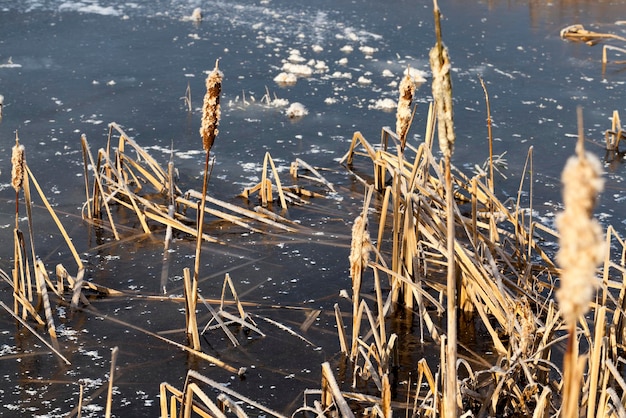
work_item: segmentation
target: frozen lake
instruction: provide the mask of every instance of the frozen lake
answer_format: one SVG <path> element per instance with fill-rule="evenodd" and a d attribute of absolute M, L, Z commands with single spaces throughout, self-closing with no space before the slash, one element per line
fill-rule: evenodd
<path fill-rule="evenodd" d="M 82 416 L 101 416 L 105 398 L 96 391 L 106 385 L 111 347 L 120 346 L 119 368 L 113 412 L 117 416 L 157 416 L 159 382 L 180 385 L 188 368 L 196 368 L 269 406 L 289 414 L 301 404 L 303 388 L 319 388 L 319 364 L 337 358 L 338 346 L 332 309 L 341 289 L 349 288 L 348 263 L 350 225 L 361 209 L 363 188 L 339 162 L 356 130 L 377 143 L 382 126 L 395 126 L 395 110 L 383 106 L 398 97 L 398 83 L 408 65 L 427 80 L 416 91 L 418 107 L 409 141 L 416 144 L 423 140 L 425 115 L 431 98 L 428 52 L 435 42 L 431 2 L 295 0 L 227 1 L 0 1 L 0 95 L 4 96 L 0 135 L 0 257 L 0 269 L 11 272 L 15 193 L 10 184 L 11 152 L 16 132 L 26 149 L 26 160 L 65 224 L 87 266 L 87 277 L 112 288 L 137 293 L 137 297 L 106 299 L 93 302 L 102 317 L 58 311 L 61 350 L 71 357 L 72 366 L 64 366 L 7 315 L 0 315 L 1 413 L 63 417 L 76 407 L 79 378 L 86 382 L 87 394 L 96 396 Z M 255 312 L 296 328 L 306 315 L 291 309 L 273 310 L 276 305 L 323 310 L 318 320 L 304 334 L 314 347 L 272 328 L 265 339 L 252 338 L 243 348 L 230 349 L 224 340 L 207 342 L 213 353 L 248 368 L 248 377 L 241 381 L 220 370 L 196 363 L 179 350 L 104 319 L 108 315 L 156 331 L 169 331 L 183 342 L 184 315 L 181 306 L 147 300 L 142 296 L 159 294 L 162 259 L 162 234 L 117 242 L 97 234 L 79 218 L 85 197 L 80 136 L 85 134 L 93 150 L 105 146 L 109 122 L 116 122 L 165 166 L 172 146 L 182 190 L 199 186 L 204 157 L 198 132 L 205 76 L 218 58 L 224 75 L 220 132 L 212 152 L 217 158 L 209 191 L 215 196 L 235 203 L 241 190 L 258 182 L 264 154 L 269 151 L 285 177 L 295 157 L 321 169 L 339 191 L 311 208 L 293 209 L 290 217 L 319 230 L 319 239 L 235 233 L 224 237 L 232 246 L 204 247 L 202 295 L 219 298 L 224 273 L 229 271 L 244 299 L 260 303 Z M 567 158 L 575 152 L 577 106 L 583 106 L 587 149 L 603 158 L 607 184 L 598 204 L 598 219 L 626 234 L 623 154 L 606 156 L 603 139 L 614 110 L 623 111 L 626 66 L 612 62 L 602 70 L 602 45 L 590 46 L 561 40 L 560 29 L 579 22 L 588 29 L 626 36 L 625 1 L 550 2 L 441 0 L 443 36 L 451 55 L 457 143 L 453 163 L 469 172 L 488 158 L 485 98 L 479 77 L 485 81 L 490 96 L 495 154 L 504 154 L 507 164 L 495 183 L 499 196 L 516 196 L 528 149 L 534 149 L 534 207 L 538 216 L 550 225 L 560 206 L 560 173 Z M 50 269 L 72 260 L 45 211 L 39 207 L 36 238 L 38 254 Z M 193 266 L 193 241 L 181 239 L 174 242 L 169 294 L 180 295 L 182 268 Z M 405 339 L 412 361 L 428 354 L 434 347 L 413 345 L 410 329 Z M 285 115 L 288 103 L 301 103 L 309 113 L 295 120 Z M 274 81 L 279 75 L 296 71 L 296 83 L 285 84 Z M 1 299 L 12 307 L 10 285 L 2 283 Z M 201 23 L 188 18 L 197 6 L 204 12 Z M 183 97 L 189 85 L 193 110 L 188 112 Z"/>

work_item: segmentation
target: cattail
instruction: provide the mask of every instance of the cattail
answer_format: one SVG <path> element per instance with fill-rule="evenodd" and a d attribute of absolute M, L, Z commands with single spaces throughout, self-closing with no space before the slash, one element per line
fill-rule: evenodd
<path fill-rule="evenodd" d="M 410 125 L 412 114 L 411 109 L 415 87 L 415 86 L 407 68 L 407 72 L 400 84 L 399 89 L 400 93 L 397 107 L 396 120 L 396 133 L 401 143 L 401 148 L 403 149 L 406 142 L 406 138 Z"/>
<path fill-rule="evenodd" d="M 23 185 L 25 169 L 24 165 L 25 163 L 25 149 L 23 145 L 19 144 L 19 139 L 16 132 L 16 143 L 12 150 L 12 155 L 11 159 L 12 167 L 12 185 L 17 194 L 20 191 Z"/>
<path fill-rule="evenodd" d="M 362 280 L 362 274 L 368 263 L 369 259 L 369 254 L 372 248 L 370 237 L 367 227 L 367 220 L 365 212 L 355 218 L 352 230 L 352 236 L 351 249 L 349 258 L 350 264 L 350 276 L 352 280 L 352 286 L 353 318 L 351 358 L 354 359 L 357 353 L 359 329 L 359 324 L 357 320 L 360 301 L 360 295 Z"/>
<path fill-rule="evenodd" d="M 352 230 L 352 236 L 351 249 L 349 258 L 350 264 L 350 275 L 354 283 L 355 282 L 360 282 L 361 275 L 369 261 L 369 254 L 372 248 L 370 236 L 367 227 L 367 218 L 361 213 L 355 220 Z"/>
<path fill-rule="evenodd" d="M 579 317 L 587 312 L 595 291 L 599 284 L 595 270 L 604 258 L 604 246 L 603 233 L 600 225 L 592 216 L 597 196 L 603 189 L 602 168 L 601 162 L 595 155 L 585 152 L 581 142 L 577 150 L 577 155 L 569 158 L 562 173 L 564 211 L 557 216 L 556 223 L 560 236 L 560 248 L 555 258 L 562 269 L 560 288 L 556 294 L 564 318 L 570 327 L 574 327 Z"/>
<path fill-rule="evenodd" d="M 200 133 L 203 143 L 203 149 L 209 152 L 218 133 L 218 126 L 221 113 L 220 106 L 220 102 L 221 84 L 223 75 L 218 66 L 219 61 L 216 61 L 215 69 L 208 74 L 206 81 L 206 92 L 203 103 L 203 113 Z"/>
<path fill-rule="evenodd" d="M 438 131 L 439 147 L 445 158 L 451 158 L 454 150 L 455 135 L 453 124 L 452 101 L 452 90 L 450 76 L 450 69 L 451 67 L 447 48 L 441 44 L 437 44 L 431 50 L 429 55 L 432 74 L 432 93 L 435 103 L 438 125 Z"/>

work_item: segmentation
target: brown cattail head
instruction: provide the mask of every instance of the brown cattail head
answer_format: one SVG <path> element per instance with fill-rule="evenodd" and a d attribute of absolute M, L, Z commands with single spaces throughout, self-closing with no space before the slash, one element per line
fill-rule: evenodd
<path fill-rule="evenodd" d="M 350 264 L 350 275 L 353 281 L 360 281 L 362 271 L 365 269 L 369 261 L 369 254 L 372 248 L 370 236 L 367 227 L 367 219 L 363 213 L 355 219 L 352 231 L 352 236 L 351 249 L 349 258 Z"/>
<path fill-rule="evenodd" d="M 25 166 L 25 149 L 23 145 L 19 144 L 19 138 L 16 132 L 16 143 L 12 150 L 12 155 L 11 159 L 12 167 L 12 185 L 16 192 L 20 191 L 23 185 L 25 169 L 24 164 Z"/>
<path fill-rule="evenodd" d="M 219 131 L 218 130 L 219 120 L 221 115 L 220 102 L 221 85 L 223 74 L 218 68 L 219 60 L 216 62 L 215 69 L 208 74 L 206 81 L 206 92 L 203 103 L 203 112 L 200 133 L 203 143 L 203 149 L 209 152 Z"/>
<path fill-rule="evenodd" d="M 587 312 L 595 291 L 599 284 L 595 270 L 604 258 L 604 242 L 602 228 L 592 215 L 598 193 L 603 190 L 602 167 L 601 162 L 595 155 L 585 152 L 580 141 L 577 154 L 569 158 L 562 173 L 564 211 L 557 216 L 556 222 L 560 237 L 559 242 L 560 248 L 555 258 L 562 269 L 560 289 L 556 293 L 564 319 L 570 327 L 574 326 L 580 316 Z"/>
<path fill-rule="evenodd" d="M 447 48 L 439 43 L 431 49 L 429 56 L 432 73 L 432 93 L 435 103 L 436 115 L 437 115 L 439 147 L 445 158 L 451 158 L 454 148 L 455 136 L 453 122 L 452 99 L 452 89 L 450 75 L 450 70 L 451 66 Z"/>
<path fill-rule="evenodd" d="M 406 142 L 406 136 L 410 126 L 412 114 L 411 109 L 415 87 L 414 83 L 410 75 L 409 69 L 407 69 L 406 75 L 402 80 L 399 87 L 399 97 L 396 116 L 396 133 L 401 143 L 402 150 Z"/>

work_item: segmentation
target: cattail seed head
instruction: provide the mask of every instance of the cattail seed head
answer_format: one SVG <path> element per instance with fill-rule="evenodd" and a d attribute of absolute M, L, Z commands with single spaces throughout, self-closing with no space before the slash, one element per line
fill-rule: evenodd
<path fill-rule="evenodd" d="M 435 45 L 431 50 L 429 56 L 432 73 L 432 93 L 435 104 L 437 118 L 439 146 L 441 151 L 446 158 L 451 158 L 454 150 L 455 135 L 453 123 L 452 102 L 452 91 L 450 75 L 450 70 L 451 66 L 447 48 L 444 46 Z"/>
<path fill-rule="evenodd" d="M 11 159 L 12 167 L 12 185 L 16 192 L 20 191 L 23 185 L 25 169 L 25 149 L 23 145 L 19 144 L 19 139 L 16 133 L 16 143 L 12 150 L 12 155 Z"/>
<path fill-rule="evenodd" d="M 361 274 L 369 262 L 369 256 L 372 246 L 370 236 L 367 227 L 367 218 L 362 214 L 355 219 L 352 229 L 352 236 L 351 249 L 349 258 L 350 264 L 350 276 L 353 281 L 360 280 Z"/>
<path fill-rule="evenodd" d="M 415 87 L 415 86 L 408 70 L 399 86 L 399 97 L 396 116 L 396 133 L 401 143 L 404 146 L 410 125 L 412 114 L 411 109 Z"/>
<path fill-rule="evenodd" d="M 216 61 L 215 69 L 208 74 L 206 81 L 206 92 L 203 103 L 203 112 L 200 133 L 203 143 L 203 149 L 209 152 L 219 131 L 218 127 L 221 114 L 220 102 L 221 84 L 223 75 L 218 66 L 219 61 Z"/>
<path fill-rule="evenodd" d="M 557 216 L 556 223 L 560 236 L 559 242 L 560 248 L 555 258 L 562 269 L 560 289 L 556 293 L 564 319 L 572 328 L 580 316 L 587 312 L 590 302 L 599 283 L 595 270 L 604 258 L 604 242 L 602 228 L 592 215 L 598 193 L 603 190 L 602 165 L 595 155 L 582 151 L 576 156 L 570 157 L 565 166 L 562 174 L 564 211 Z"/>

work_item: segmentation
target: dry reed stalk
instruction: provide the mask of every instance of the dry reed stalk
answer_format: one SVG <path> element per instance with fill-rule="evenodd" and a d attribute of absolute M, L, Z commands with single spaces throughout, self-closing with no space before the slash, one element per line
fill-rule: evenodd
<path fill-rule="evenodd" d="M 596 318 L 594 326 L 595 332 L 593 339 L 588 362 L 588 381 L 587 385 L 588 389 L 587 410 L 587 417 L 593 417 L 598 408 L 596 401 L 600 389 L 598 386 L 600 373 L 606 361 L 606 350 L 602 350 L 605 338 L 606 320 L 606 306 L 601 306 L 596 312 Z"/>
<path fill-rule="evenodd" d="M 583 42 L 589 45 L 593 45 L 604 39 L 615 39 L 617 40 L 626 41 L 626 38 L 617 35 L 606 33 L 601 33 L 587 30 L 580 24 L 576 24 L 565 27 L 560 32 L 561 39 Z"/>
<path fill-rule="evenodd" d="M 325 179 L 319 172 L 319 171 L 303 160 L 297 157 L 294 162 L 290 165 L 290 174 L 295 178 L 303 178 L 320 183 L 327 187 L 331 192 L 335 193 L 336 191 L 332 183 Z M 309 171 L 314 177 L 302 175 L 298 175 L 298 169 L 300 165 Z"/>
<path fill-rule="evenodd" d="M 486 104 L 487 120 L 488 140 L 489 146 L 489 187 L 491 192 L 494 193 L 494 179 L 493 156 L 493 145 L 492 126 L 492 122 L 490 104 L 489 97 L 486 86 L 482 78 L 479 75 L 479 80 L 483 89 L 485 97 Z"/>
<path fill-rule="evenodd" d="M 156 333 L 150 331 L 128 322 L 123 321 L 111 316 L 106 316 L 104 319 L 135 330 L 169 344 L 206 361 L 216 366 L 235 374 L 242 375 L 245 373 L 245 368 L 238 369 L 213 356 L 197 350 L 195 350 L 185 345 L 166 338 Z M 85 308 L 85 311 L 100 316 L 100 314 L 90 308 Z"/>
<path fill-rule="evenodd" d="M 210 398 L 201 390 L 197 384 L 192 382 L 187 385 L 185 393 L 183 418 L 191 418 L 192 409 L 194 402 L 193 397 L 196 396 L 202 401 L 203 406 L 207 408 L 210 412 L 198 411 L 201 416 L 207 418 L 226 418 L 226 416 Z"/>
<path fill-rule="evenodd" d="M 344 156 L 340 159 L 339 163 L 342 164 L 345 162 L 349 167 L 353 162 L 353 158 L 356 153 L 356 148 L 359 143 L 364 147 L 368 155 L 373 162 L 376 158 L 376 152 L 366 139 L 363 137 L 361 133 L 357 131 L 353 135 L 350 147 Z"/>
<path fill-rule="evenodd" d="M 110 418 L 111 413 L 113 390 L 114 373 L 115 373 L 117 357 L 119 350 L 117 346 L 112 349 L 111 354 L 111 362 L 108 385 L 106 406 L 105 411 L 105 417 Z"/>
<path fill-rule="evenodd" d="M 348 355 L 348 348 L 344 322 L 342 316 L 340 309 L 338 304 L 335 304 L 334 307 L 335 316 L 337 327 L 340 346 L 341 351 L 344 355 Z"/>
<path fill-rule="evenodd" d="M 98 154 L 98 160 L 97 164 L 95 163 L 92 155 L 89 149 L 87 142 L 85 142 L 84 148 L 86 149 L 86 153 L 89 159 L 89 164 L 93 168 L 94 180 L 92 203 L 91 205 L 93 209 L 91 221 L 100 217 L 100 200 L 104 204 L 111 229 L 116 240 L 120 241 L 120 237 L 115 226 L 107 200 L 102 198 L 104 194 L 103 182 L 100 175 L 100 171 L 102 159 L 100 158 L 104 151 L 100 150 Z M 86 199 L 89 199 L 88 195 Z M 83 213 L 83 219 L 84 217 L 84 211 Z"/>
<path fill-rule="evenodd" d="M 327 411 L 334 402 L 342 417 L 349 418 L 354 417 L 354 414 L 343 396 L 328 362 L 324 362 L 322 365 L 322 408 Z"/>
<path fill-rule="evenodd" d="M 86 135 L 82 133 L 81 138 L 81 145 L 83 160 L 83 172 L 85 184 L 86 200 L 87 211 L 89 219 L 92 219 L 92 207 L 90 194 L 89 175 L 89 171 L 88 158 L 87 151 L 88 153 Z"/>
<path fill-rule="evenodd" d="M 57 338 L 55 325 L 47 289 L 47 273 L 44 265 L 42 261 L 38 259 L 35 262 L 34 266 L 36 281 L 38 289 L 38 292 L 41 296 L 41 298 L 47 323 L 46 323 L 48 332 L 52 339 L 54 345 L 57 343 L 56 338 Z"/>
<path fill-rule="evenodd" d="M 6 310 L 11 316 L 27 329 L 55 354 L 67 365 L 71 365 L 71 362 L 65 357 L 61 354 L 58 348 L 54 347 L 47 341 L 34 329 L 26 322 L 11 310 L 7 305 L 0 301 L 0 306 Z M 42 320 L 40 324 L 44 324 Z"/>
<path fill-rule="evenodd" d="M 626 139 L 626 133 L 622 130 L 620 118 L 618 111 L 614 110 L 611 118 L 612 122 L 612 126 L 611 130 L 606 130 L 605 135 L 606 149 L 610 151 L 619 151 L 619 143 L 621 139 Z"/>
<path fill-rule="evenodd" d="M 603 72 L 605 67 L 608 62 L 607 55 L 607 50 L 612 50 L 616 51 L 620 53 L 626 54 L 626 49 L 617 47 L 612 45 L 604 45 L 603 48 L 602 52 L 602 56 Z M 624 61 L 620 61 L 617 63 L 624 63 Z"/>
<path fill-rule="evenodd" d="M 437 127 L 440 149 L 444 157 L 445 171 L 447 222 L 447 313 L 447 326 L 446 365 L 444 399 L 446 417 L 451 418 L 457 416 L 458 405 L 457 400 L 457 373 L 456 369 L 457 349 L 457 317 L 456 312 L 457 306 L 456 295 L 457 289 L 454 252 L 455 238 L 455 230 L 453 209 L 454 203 L 450 168 L 455 139 L 452 108 L 452 90 L 450 78 L 450 62 L 447 50 L 443 44 L 441 35 L 440 12 L 437 1 L 433 0 L 433 10 L 435 22 L 436 44 L 430 51 L 430 65 L 433 73 L 432 92 L 437 113 Z"/>
<path fill-rule="evenodd" d="M 206 200 L 208 202 L 246 217 L 289 232 L 296 232 L 297 230 L 288 226 L 282 225 L 276 221 L 284 222 L 288 222 L 287 219 L 275 214 L 271 217 L 274 219 L 269 219 L 265 216 L 261 216 L 256 212 L 249 210 L 215 198 L 207 195 Z M 194 190 L 189 190 L 185 194 L 196 198 L 200 197 L 200 194 Z M 227 220 L 230 215 L 222 213 L 222 214 L 215 213 L 215 215 Z M 176 202 L 179 203 L 184 203 L 184 201 L 177 197 Z M 264 213 L 263 211 L 258 211 Z"/>
<path fill-rule="evenodd" d="M 212 318 L 211 321 L 215 320 L 220 328 L 221 328 L 226 335 L 234 346 L 240 345 L 238 340 L 236 338 L 228 328 L 226 324 L 222 320 L 220 315 L 209 303 L 202 299 L 204 305 L 205 305 L 211 314 Z M 209 327 L 211 323 L 210 321 L 203 329 L 201 333 L 204 334 Z"/>
<path fill-rule="evenodd" d="M 194 379 L 210 386 L 219 392 L 241 401 L 248 405 L 261 411 L 267 414 L 267 415 L 279 418 L 287 418 L 286 416 L 265 406 L 243 395 L 216 381 L 193 370 L 188 370 L 187 375 L 187 379 Z"/>
<path fill-rule="evenodd" d="M 266 152 L 263 163 L 263 167 L 262 180 L 261 182 L 262 186 L 261 191 L 263 206 L 267 206 L 268 202 L 272 202 L 271 192 L 272 190 L 271 183 L 267 177 L 267 167 L 268 163 L 270 164 L 279 195 L 280 200 L 282 208 L 286 210 L 287 207 L 283 190 L 277 170 L 273 160 L 268 152 Z"/>
<path fill-rule="evenodd" d="M 28 175 L 30 179 L 33 183 L 39 195 L 47 209 L 49 213 L 53 219 L 59 231 L 63 236 L 68 247 L 73 256 L 79 270 L 80 269 L 84 268 L 82 261 L 72 241 L 49 202 L 31 171 L 29 167 L 25 163 L 25 168 Z"/>
<path fill-rule="evenodd" d="M 201 347 L 199 338 L 198 327 L 196 316 L 196 307 L 198 295 L 198 280 L 192 280 L 189 268 L 183 269 L 184 275 L 184 290 L 185 302 L 186 324 L 186 332 L 192 349 L 195 350 L 200 351 Z"/>
<path fill-rule="evenodd" d="M 569 334 L 568 345 L 564 360 L 564 384 L 562 410 L 563 418 L 578 417 L 580 388 L 582 372 L 578 354 L 578 343 L 576 337 L 576 325 L 579 318 L 587 312 L 595 291 L 599 284 L 595 270 L 604 258 L 604 243 L 601 226 L 592 216 L 597 196 L 603 190 L 602 167 L 598 157 L 584 151 L 584 136 L 582 124 L 582 110 L 578 108 L 578 126 L 579 136 L 576 148 L 576 156 L 570 157 L 566 164 L 562 174 L 564 211 L 557 216 L 556 223 L 560 233 L 559 248 L 556 258 L 562 269 L 560 287 L 556 294 Z"/>
<path fill-rule="evenodd" d="M 220 409 L 224 412 L 227 408 L 231 412 L 238 418 L 245 418 L 248 416 L 245 412 L 242 407 L 237 404 L 234 400 L 225 394 L 222 393 L 217 396 L 217 403 Z"/>
<path fill-rule="evenodd" d="M 79 393 L 78 404 L 76 408 L 77 410 L 77 418 L 81 418 L 81 414 L 82 410 L 84 393 L 84 384 L 81 382 L 79 382 Z"/>
<path fill-rule="evenodd" d="M 191 113 L 193 109 L 192 110 L 191 90 L 189 82 L 188 82 L 185 94 L 181 99 L 185 101 L 184 102 L 188 112 Z"/>
<path fill-rule="evenodd" d="M 30 302 L 33 300 L 31 278 L 29 265 L 26 253 L 26 246 L 23 234 L 19 229 L 14 229 L 14 264 L 12 272 L 14 295 L 14 310 L 15 314 L 19 314 L 19 306 L 22 306 L 22 318 L 27 318 L 27 311 L 35 312 L 34 308 Z M 33 317 L 38 318 L 38 314 Z M 40 322 L 43 326 L 43 321 Z"/>
<path fill-rule="evenodd" d="M 403 151 L 405 147 L 407 135 L 411 124 L 412 117 L 412 113 L 411 109 L 415 90 L 415 86 L 409 72 L 407 67 L 407 71 L 400 84 L 399 89 L 399 97 L 396 114 L 396 133 L 400 141 L 400 150 Z"/>

